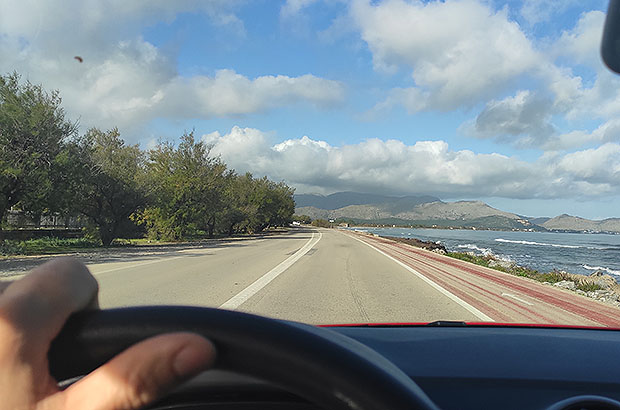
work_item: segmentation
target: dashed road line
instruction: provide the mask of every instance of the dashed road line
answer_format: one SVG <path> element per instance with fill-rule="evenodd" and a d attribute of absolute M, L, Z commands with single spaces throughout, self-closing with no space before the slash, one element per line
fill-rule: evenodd
<path fill-rule="evenodd" d="M 300 249 L 288 258 L 272 269 L 247 287 L 221 305 L 218 308 L 233 310 L 240 306 L 257 293 L 311 250 L 319 241 L 322 237 L 322 234 L 313 232 L 309 241 Z"/>

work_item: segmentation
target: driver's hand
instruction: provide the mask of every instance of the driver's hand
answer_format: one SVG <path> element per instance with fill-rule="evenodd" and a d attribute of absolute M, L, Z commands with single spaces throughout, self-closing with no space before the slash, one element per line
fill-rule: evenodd
<path fill-rule="evenodd" d="M 213 363 L 215 355 L 214 345 L 196 334 L 182 333 L 162 335 L 144 341 L 131 347 L 65 390 L 60 391 L 55 380 L 50 376 L 47 357 L 50 344 L 71 314 L 80 310 L 97 307 L 98 284 L 85 265 L 73 259 L 63 258 L 42 265 L 23 278 L 13 282 L 0 282 L 0 409 L 43 409 L 48 410 L 64 409 L 99 410 L 137 409 L 151 402 L 164 391 L 205 369 Z"/>

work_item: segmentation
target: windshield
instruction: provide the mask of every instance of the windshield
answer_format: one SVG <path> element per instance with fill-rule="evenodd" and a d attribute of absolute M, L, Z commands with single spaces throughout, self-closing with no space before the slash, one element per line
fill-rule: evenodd
<path fill-rule="evenodd" d="M 58 254 L 71 254 L 85 262 L 100 284 L 100 307 L 175 304 L 220 307 L 315 324 L 425 323 L 443 320 L 481 322 L 620 327 L 620 77 L 605 68 L 599 52 L 607 2 L 339 0 L 233 1 L 0 1 L 0 276 L 11 280 Z"/>

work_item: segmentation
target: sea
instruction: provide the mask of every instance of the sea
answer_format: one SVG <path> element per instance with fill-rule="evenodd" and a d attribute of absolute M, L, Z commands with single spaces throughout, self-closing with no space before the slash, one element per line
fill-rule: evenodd
<path fill-rule="evenodd" d="M 466 252 L 471 251 L 478 255 L 493 255 L 498 258 L 514 262 L 519 265 L 545 272 L 556 269 L 578 274 L 588 275 L 596 271 L 602 271 L 615 277 L 620 282 L 620 235 L 602 234 L 535 232 L 472 230 L 385 228 L 357 227 L 349 228 L 385 236 L 413 238 L 441 243 L 450 251 Z"/>

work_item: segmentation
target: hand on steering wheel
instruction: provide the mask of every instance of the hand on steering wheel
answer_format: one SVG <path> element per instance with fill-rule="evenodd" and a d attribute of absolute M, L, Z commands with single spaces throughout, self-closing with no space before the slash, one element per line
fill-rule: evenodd
<path fill-rule="evenodd" d="M 161 335 L 149 338 L 132 346 L 65 390 L 60 390 L 49 371 L 48 352 L 51 342 L 58 334 L 71 314 L 81 310 L 97 308 L 97 283 L 84 264 L 73 259 L 61 258 L 40 266 L 23 278 L 13 282 L 0 282 L 0 386 L 1 408 L 12 409 L 97 409 L 101 410 L 138 409 L 156 399 L 161 393 L 212 365 L 215 357 L 215 349 L 212 343 L 198 335 L 184 332 Z"/>

